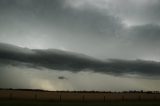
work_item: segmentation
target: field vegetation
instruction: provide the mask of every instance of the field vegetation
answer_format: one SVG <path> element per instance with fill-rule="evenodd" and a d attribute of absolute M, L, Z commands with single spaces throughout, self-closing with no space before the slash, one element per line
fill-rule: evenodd
<path fill-rule="evenodd" d="M 18 100 L 43 101 L 60 102 L 110 102 L 115 101 L 113 102 L 122 101 L 160 101 L 160 92 L 156 91 L 146 91 L 148 92 L 140 91 L 136 91 L 118 92 L 107 92 L 89 91 L 50 91 L 36 90 L 18 89 L 1 89 L 0 92 L 0 100 Z"/>

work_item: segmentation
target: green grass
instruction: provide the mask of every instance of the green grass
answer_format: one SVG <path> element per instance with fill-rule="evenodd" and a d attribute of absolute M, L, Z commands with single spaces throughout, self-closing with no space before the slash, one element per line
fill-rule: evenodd
<path fill-rule="evenodd" d="M 142 102 L 115 102 L 99 103 L 88 103 L 90 102 L 86 103 L 59 103 L 40 101 L 8 101 L 4 100 L 6 101 L 0 101 L 0 106 L 160 106 L 160 101 L 154 102 L 148 102 L 142 101 L 144 102 L 140 101 Z"/>

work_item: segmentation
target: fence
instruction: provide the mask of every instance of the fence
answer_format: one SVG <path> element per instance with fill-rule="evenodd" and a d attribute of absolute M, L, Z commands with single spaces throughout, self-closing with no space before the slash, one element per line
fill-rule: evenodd
<path fill-rule="evenodd" d="M 0 99 L 3 100 L 35 100 L 39 101 L 38 100 L 42 101 L 43 100 L 57 102 L 101 102 L 118 101 L 143 101 L 154 100 L 159 101 L 160 99 L 160 95 L 159 93 L 155 94 L 157 93 L 86 93 L 80 92 L 82 93 L 66 92 L 53 92 L 35 91 L 29 91 L 9 90 L 1 90 L 0 93 Z"/>

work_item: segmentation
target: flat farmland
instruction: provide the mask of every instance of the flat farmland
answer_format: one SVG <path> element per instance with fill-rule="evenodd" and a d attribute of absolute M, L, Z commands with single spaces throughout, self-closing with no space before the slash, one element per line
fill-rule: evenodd
<path fill-rule="evenodd" d="M 76 92 L 58 91 L 45 91 L 27 90 L 0 90 L 0 100 L 38 100 L 43 101 L 48 100 L 46 101 L 61 102 L 101 102 L 118 101 L 144 101 L 148 100 L 155 101 L 159 101 L 160 99 L 160 94 L 158 93 L 145 93 L 147 92 L 139 93 L 135 92 L 135 93 L 124 93 L 100 92 Z"/>
<path fill-rule="evenodd" d="M 155 101 L 156 102 L 160 102 L 160 93 L 148 92 L 124 92 L 126 93 L 120 92 L 87 92 L 65 91 L 50 91 L 32 90 L 0 90 L 0 101 L 45 101 L 55 103 L 75 103 L 73 102 L 80 103 L 102 103 L 119 102 L 146 102 L 151 101 L 151 102 Z"/>
<path fill-rule="evenodd" d="M 133 101 L 117 102 L 97 102 L 99 103 L 95 102 L 59 102 L 43 101 L 26 101 L 10 100 L 2 100 L 4 101 L 0 101 L 0 106 L 160 106 L 160 102 L 158 101 L 134 101 L 133 103 Z"/>

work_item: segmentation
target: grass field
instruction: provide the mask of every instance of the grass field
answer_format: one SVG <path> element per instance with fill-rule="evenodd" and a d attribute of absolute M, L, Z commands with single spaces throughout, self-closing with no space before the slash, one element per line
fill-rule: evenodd
<path fill-rule="evenodd" d="M 118 92 L 74 92 L 59 91 L 61 92 L 52 91 L 48 91 L 30 90 L 0 90 L 0 106 L 160 106 L 160 93 L 154 92 L 129 92 L 124 93 L 122 92 L 118 93 Z"/>
<path fill-rule="evenodd" d="M 147 101 L 143 102 L 145 101 L 141 102 L 143 101 L 139 102 L 115 102 L 99 103 L 62 103 L 64 102 L 60 103 L 51 102 L 37 101 L 10 101 L 12 100 L 8 101 L 4 100 L 6 101 L 0 101 L 0 106 L 160 106 L 160 102 L 152 102 L 154 101 L 146 102 Z"/>
<path fill-rule="evenodd" d="M 21 100 L 44 101 L 61 102 L 101 102 L 126 101 L 160 101 L 160 93 L 154 93 L 140 92 L 131 93 L 129 92 L 125 93 L 119 92 L 121 93 L 115 92 L 109 92 L 111 93 L 103 92 L 67 92 L 59 91 L 61 92 L 51 91 L 47 91 L 27 90 L 0 90 L 0 100 Z"/>

